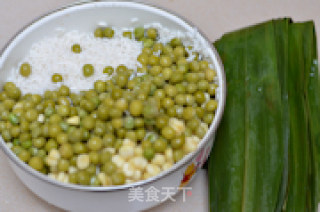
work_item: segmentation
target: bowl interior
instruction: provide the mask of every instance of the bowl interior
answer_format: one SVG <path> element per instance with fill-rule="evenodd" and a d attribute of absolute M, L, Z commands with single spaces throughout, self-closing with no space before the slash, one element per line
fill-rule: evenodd
<path fill-rule="evenodd" d="M 29 50 L 32 44 L 48 36 L 59 36 L 62 29 L 66 31 L 73 30 L 77 30 L 87 32 L 93 32 L 96 27 L 100 25 L 106 25 L 118 27 L 134 27 L 154 23 L 158 23 L 167 28 L 184 32 L 191 32 L 195 34 L 195 38 L 199 39 L 203 50 L 207 53 L 217 72 L 219 88 L 217 91 L 217 95 L 219 102 L 215 118 L 207 134 L 202 140 L 198 147 L 202 147 L 208 140 L 212 138 L 222 116 L 225 98 L 225 83 L 223 69 L 218 56 L 207 39 L 192 25 L 174 14 L 168 12 L 156 7 L 133 2 L 104 2 L 100 2 L 82 3 L 62 8 L 49 14 L 43 16 L 21 30 L 4 49 L 0 58 L 0 86 L 2 87 L 12 67 L 17 67 Z M 42 176 L 20 162 L 6 146 L 4 141 L 0 137 L 0 143 L 9 157 L 11 159 L 19 165 L 36 175 L 42 177 Z M 196 153 L 190 154 L 172 168 L 173 169 L 191 159 Z M 159 177 L 169 172 L 170 170 L 160 174 Z"/>

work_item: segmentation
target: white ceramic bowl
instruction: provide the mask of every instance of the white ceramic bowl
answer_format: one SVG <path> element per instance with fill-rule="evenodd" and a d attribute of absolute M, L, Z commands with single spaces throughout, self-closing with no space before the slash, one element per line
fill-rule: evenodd
<path fill-rule="evenodd" d="M 63 28 L 67 30 L 76 30 L 92 32 L 100 21 L 105 21 L 109 24 L 119 27 L 132 27 L 156 22 L 161 24 L 166 28 L 188 32 L 193 32 L 201 42 L 208 53 L 211 61 L 214 65 L 217 72 L 219 88 L 216 93 L 219 97 L 219 102 L 215 117 L 206 135 L 202 140 L 197 151 L 190 154 L 185 157 L 170 169 L 153 178 L 127 185 L 112 187 L 87 187 L 61 183 L 53 180 L 44 175 L 37 172 L 18 159 L 6 145 L 4 141 L 0 138 L 0 145 L 7 156 L 14 171 L 17 175 L 28 188 L 41 198 L 50 203 L 65 210 L 81 212 L 82 211 L 139 211 L 152 207 L 160 203 L 159 201 L 129 201 L 130 188 L 140 188 L 144 191 L 152 187 L 156 188 L 160 192 L 164 192 L 165 187 L 169 187 L 173 195 L 179 191 L 178 187 L 186 186 L 192 180 L 207 158 L 211 150 L 218 125 L 222 117 L 225 102 L 226 92 L 226 86 L 223 68 L 218 55 L 216 51 L 205 36 L 194 26 L 182 18 L 173 13 L 160 8 L 142 3 L 119 1 L 92 1 L 94 2 L 79 3 L 64 7 L 39 18 L 23 29 L 14 37 L 2 51 L 0 59 L 0 86 L 2 86 L 6 80 L 8 71 L 19 63 L 30 48 L 32 44 L 48 35 L 54 35 L 57 28 Z M 138 21 L 132 22 L 133 18 Z"/>

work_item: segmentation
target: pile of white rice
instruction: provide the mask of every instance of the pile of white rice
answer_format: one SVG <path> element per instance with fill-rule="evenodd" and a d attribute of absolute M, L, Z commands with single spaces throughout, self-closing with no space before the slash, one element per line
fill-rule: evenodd
<path fill-rule="evenodd" d="M 48 37 L 33 44 L 29 52 L 21 62 L 11 71 L 7 81 L 12 81 L 20 88 L 23 94 L 30 93 L 34 93 L 43 94 L 45 90 L 53 90 L 57 88 L 62 84 L 67 85 L 74 92 L 78 92 L 82 90 L 87 90 L 93 88 L 94 81 L 99 80 L 106 80 L 111 77 L 107 74 L 103 74 L 103 69 L 107 66 L 112 66 L 115 68 L 120 65 L 125 65 L 127 68 L 136 70 L 139 65 L 137 61 L 137 56 L 141 53 L 143 46 L 142 42 L 135 41 L 134 39 L 129 39 L 122 36 L 122 32 L 126 30 L 134 30 L 132 29 L 119 29 L 115 28 L 115 35 L 113 39 L 107 39 L 95 38 L 92 32 L 69 31 L 69 32 L 62 31 L 59 35 Z M 145 28 L 152 26 L 158 29 L 160 36 L 159 42 L 166 43 L 175 37 L 181 38 L 186 45 L 193 45 L 193 51 L 199 51 L 205 49 L 201 43 L 195 39 L 195 33 L 185 33 L 178 31 L 173 31 L 163 27 L 159 24 L 155 23 L 156 24 L 146 25 Z M 30 76 L 26 78 L 19 74 L 19 66 L 25 62 L 29 63 L 32 68 L 32 72 Z M 93 76 L 87 78 L 83 76 L 82 70 L 83 64 L 93 64 L 95 71 Z M 51 76 L 55 73 L 61 74 L 63 78 L 63 82 L 59 83 L 52 83 Z M 76 54 L 70 50 L 73 44 L 80 44 L 82 51 L 80 54 Z"/>

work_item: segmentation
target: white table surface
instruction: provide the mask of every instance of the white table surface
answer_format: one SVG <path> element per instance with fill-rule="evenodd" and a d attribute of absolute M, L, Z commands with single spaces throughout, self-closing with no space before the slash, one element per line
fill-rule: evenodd
<path fill-rule="evenodd" d="M 290 16 L 296 21 L 314 20 L 316 25 L 316 29 L 319 33 L 320 21 L 320 0 L 262 0 L 258 1 L 254 0 L 157 0 L 146 0 L 146 2 L 154 3 L 174 11 L 187 18 L 195 24 L 213 41 L 219 38 L 223 33 L 238 29 L 249 25 L 265 21 L 269 19 Z M 4 154 L 0 150 L 0 212 L 60 212 L 61 210 L 50 205 L 40 199 L 33 194 L 19 181 L 10 168 Z M 75 2 L 72 0 L 0 0 L 0 48 L 2 48 L 14 34 L 23 26 L 35 18 L 51 10 L 70 3 Z M 183 204 L 181 195 L 177 197 L 177 203 L 167 202 L 149 211 L 155 212 L 186 212 L 193 211 L 197 212 L 208 211 L 207 200 L 208 187 L 207 180 L 207 175 L 205 171 L 201 171 L 199 175 L 191 185 L 192 189 L 192 196 Z M 320 40 L 318 35 L 318 48 L 320 45 Z"/>

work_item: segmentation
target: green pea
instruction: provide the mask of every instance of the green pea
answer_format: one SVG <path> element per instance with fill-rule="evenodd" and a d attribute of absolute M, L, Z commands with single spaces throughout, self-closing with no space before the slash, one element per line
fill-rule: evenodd
<path fill-rule="evenodd" d="M 185 109 L 184 107 L 183 114 L 183 118 L 186 120 L 190 120 L 194 118 L 196 114 L 196 112 L 193 107 L 186 107 Z"/>
<path fill-rule="evenodd" d="M 100 162 L 100 155 L 99 153 L 95 151 L 91 151 L 90 153 L 89 151 L 89 155 L 90 163 L 91 163 L 95 165 L 99 164 Z"/>
<path fill-rule="evenodd" d="M 109 75 L 113 74 L 114 70 L 115 69 L 111 66 L 106 66 L 103 71 L 104 74 L 109 74 Z"/>
<path fill-rule="evenodd" d="M 32 69 L 30 64 L 28 63 L 23 63 L 22 65 L 21 63 L 20 69 L 20 73 L 23 77 L 27 77 L 30 76 Z"/>
<path fill-rule="evenodd" d="M 194 94 L 196 102 L 201 105 L 203 103 L 206 101 L 206 98 L 204 93 L 200 91 L 198 91 Z"/>
<path fill-rule="evenodd" d="M 136 131 L 136 136 L 137 140 L 141 140 L 140 141 L 145 137 L 146 133 L 145 129 L 143 128 L 141 128 Z"/>
<path fill-rule="evenodd" d="M 198 83 L 198 89 L 202 91 L 206 91 L 207 90 L 209 85 L 208 81 L 204 80 L 200 80 Z"/>
<path fill-rule="evenodd" d="M 108 150 L 104 149 L 103 149 L 100 154 L 100 160 L 102 164 L 104 164 L 111 161 L 112 155 Z"/>
<path fill-rule="evenodd" d="M 68 130 L 68 140 L 72 143 L 80 142 L 82 139 L 83 134 L 81 130 L 82 129 L 76 128 L 72 128 Z"/>
<path fill-rule="evenodd" d="M 169 140 L 173 139 L 175 136 L 175 131 L 171 128 L 173 127 L 168 126 L 164 126 L 166 127 L 162 128 L 161 133 L 163 137 Z"/>
<path fill-rule="evenodd" d="M 113 38 L 114 36 L 114 30 L 110 27 L 106 27 L 103 32 L 103 36 L 109 38 Z"/>
<path fill-rule="evenodd" d="M 169 118 L 166 116 L 159 116 L 156 120 L 156 126 L 158 129 L 162 129 L 164 127 L 168 125 Z"/>
<path fill-rule="evenodd" d="M 115 136 L 112 134 L 105 134 L 102 141 L 103 142 L 103 146 L 106 147 L 113 147 L 115 140 Z"/>
<path fill-rule="evenodd" d="M 124 123 L 124 127 L 127 129 L 133 129 L 134 127 L 134 121 L 133 117 L 129 116 L 125 118 Z"/>
<path fill-rule="evenodd" d="M 19 157 L 20 152 L 24 149 L 20 146 L 13 146 L 11 150 L 12 150 L 14 154 L 15 154 Z"/>
<path fill-rule="evenodd" d="M 73 149 L 71 144 L 67 143 L 63 143 L 59 148 L 59 150 L 61 157 L 65 159 L 69 159 L 72 158 L 73 154 Z"/>
<path fill-rule="evenodd" d="M 140 100 L 134 100 L 130 102 L 129 108 L 130 114 L 133 116 L 138 116 L 142 114 L 143 110 L 143 102 Z"/>
<path fill-rule="evenodd" d="M 143 154 L 144 156 L 147 160 L 151 161 L 154 156 L 155 152 L 153 148 L 151 147 L 148 147 L 144 148 Z"/>
<path fill-rule="evenodd" d="M 154 43 L 154 41 L 152 39 L 148 38 L 144 39 L 142 39 L 143 43 L 143 46 L 146 47 L 152 47 Z"/>
<path fill-rule="evenodd" d="M 173 47 L 181 46 L 182 44 L 181 40 L 178 38 L 174 38 L 170 41 L 170 45 Z"/>
<path fill-rule="evenodd" d="M 102 139 L 100 137 L 94 136 L 90 138 L 87 144 L 88 148 L 92 151 L 97 151 L 101 149 L 103 144 Z"/>
<path fill-rule="evenodd" d="M 83 73 L 83 74 L 85 77 L 89 77 L 93 75 L 94 73 L 94 67 L 90 64 L 85 64 L 82 69 Z"/>
<path fill-rule="evenodd" d="M 100 186 L 101 184 L 101 183 L 98 177 L 96 176 L 92 176 L 90 179 L 90 186 Z"/>
<path fill-rule="evenodd" d="M 97 28 L 94 32 L 94 36 L 97 38 L 102 38 L 103 36 L 103 29 L 101 28 Z"/>
<path fill-rule="evenodd" d="M 26 140 L 28 141 L 23 141 L 21 142 L 21 146 L 25 149 L 30 149 L 28 148 L 32 147 L 32 141 L 30 140 Z"/>
<path fill-rule="evenodd" d="M 124 31 L 126 32 L 123 32 L 123 37 L 126 37 L 130 39 L 132 38 L 132 32 L 128 31 Z"/>
<path fill-rule="evenodd" d="M 203 118 L 203 121 L 209 125 L 211 124 L 214 118 L 214 114 L 210 113 L 209 114 L 205 114 Z"/>
<path fill-rule="evenodd" d="M 41 137 L 37 138 L 34 138 L 32 143 L 34 147 L 35 146 L 37 148 L 42 148 L 45 144 L 46 141 L 45 138 Z"/>
<path fill-rule="evenodd" d="M 105 163 L 102 167 L 102 171 L 106 174 L 110 176 L 116 172 L 117 171 L 117 167 L 113 162 L 109 161 Z"/>
<path fill-rule="evenodd" d="M 218 105 L 216 100 L 209 100 L 205 106 L 205 107 L 208 112 L 213 112 L 217 109 L 217 105 Z"/>
<path fill-rule="evenodd" d="M 178 149 L 182 148 L 185 142 L 185 137 L 183 136 L 179 136 L 179 137 L 172 139 L 170 143 L 172 148 L 174 149 Z"/>
<path fill-rule="evenodd" d="M 67 172 L 69 168 L 70 164 L 70 162 L 68 160 L 64 159 L 60 159 L 58 163 L 58 170 L 62 172 Z"/>
<path fill-rule="evenodd" d="M 88 130 L 90 130 L 94 128 L 96 123 L 94 118 L 90 116 L 85 116 L 87 117 L 82 118 L 81 123 L 82 127 L 83 127 Z"/>
<path fill-rule="evenodd" d="M 87 146 L 84 144 L 80 142 L 78 142 L 74 144 L 73 147 L 73 152 L 77 154 L 82 154 L 87 152 Z"/>
<path fill-rule="evenodd" d="M 77 54 L 81 53 L 82 50 L 80 45 L 78 44 L 73 44 L 71 48 L 72 52 L 73 52 Z"/>
<path fill-rule="evenodd" d="M 215 94 L 217 86 L 216 84 L 209 84 L 208 87 L 208 92 L 210 95 L 211 96 L 215 96 Z"/>
<path fill-rule="evenodd" d="M 101 80 L 97 80 L 94 84 L 94 88 L 98 93 L 102 93 L 106 91 L 106 86 L 105 82 L 104 82 Z"/>
<path fill-rule="evenodd" d="M 144 28 L 142 27 L 136 27 L 134 30 L 135 39 L 138 40 L 139 40 L 144 37 Z"/>
<path fill-rule="evenodd" d="M 86 172 L 88 171 L 83 170 L 79 170 L 77 173 L 77 183 L 81 185 L 89 185 L 90 183 L 90 175 Z"/>
<path fill-rule="evenodd" d="M 58 82 L 62 82 L 63 80 L 63 78 L 61 74 L 56 73 L 54 74 L 53 74 L 51 78 L 52 82 L 57 83 Z"/>
<path fill-rule="evenodd" d="M 141 65 L 147 66 L 146 65 L 148 64 L 148 60 L 149 58 L 147 54 L 143 53 L 142 53 L 137 57 L 137 61 L 141 63 Z"/>
<path fill-rule="evenodd" d="M 18 157 L 24 162 L 28 162 L 31 157 L 31 153 L 27 150 L 23 149 L 18 153 Z"/>
<path fill-rule="evenodd" d="M 58 116 L 59 115 L 63 117 L 67 117 L 70 113 L 70 107 L 66 105 L 59 105 L 57 109 Z"/>
<path fill-rule="evenodd" d="M 19 117 L 12 113 L 11 113 L 8 118 L 9 118 L 10 122 L 15 125 L 19 124 Z"/>
<path fill-rule="evenodd" d="M 158 33 L 157 29 L 153 28 L 148 28 L 147 31 L 147 37 L 154 40 L 158 37 Z"/>
<path fill-rule="evenodd" d="M 177 162 L 181 160 L 184 156 L 184 154 L 182 150 L 180 149 L 178 149 L 174 151 L 173 154 L 174 161 Z"/>
<path fill-rule="evenodd" d="M 167 142 L 163 139 L 157 139 L 153 144 L 153 148 L 155 152 L 160 153 L 164 152 L 166 150 L 167 146 Z"/>
<path fill-rule="evenodd" d="M 45 145 L 45 150 L 48 152 L 50 152 L 50 150 L 55 149 L 57 149 L 58 146 L 56 141 L 52 139 L 49 139 L 47 143 Z"/>

